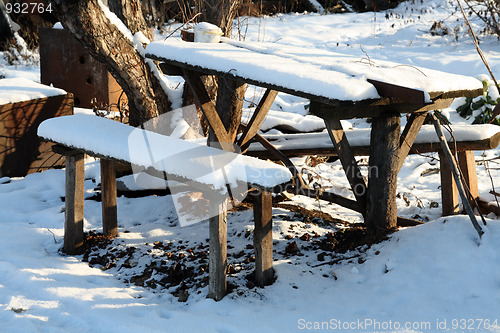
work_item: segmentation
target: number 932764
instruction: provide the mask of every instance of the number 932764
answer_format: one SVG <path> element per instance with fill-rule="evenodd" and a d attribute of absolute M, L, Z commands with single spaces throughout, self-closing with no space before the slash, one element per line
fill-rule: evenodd
<path fill-rule="evenodd" d="M 53 9 L 51 3 L 47 4 L 40 2 L 8 2 L 5 4 L 6 14 L 42 14 L 47 12 L 52 14 Z"/>

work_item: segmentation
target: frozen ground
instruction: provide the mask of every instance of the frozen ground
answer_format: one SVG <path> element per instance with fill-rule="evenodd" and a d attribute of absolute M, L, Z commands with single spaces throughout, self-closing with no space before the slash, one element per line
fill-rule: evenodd
<path fill-rule="evenodd" d="M 89 258 L 61 255 L 64 212 L 64 170 L 53 170 L 21 178 L 0 180 L 0 332 L 283 332 L 319 330 L 368 332 L 379 331 L 417 332 L 500 331 L 500 223 L 496 215 L 488 215 L 484 238 L 478 239 L 466 216 L 440 218 L 439 162 L 432 156 L 412 155 L 406 160 L 398 181 L 398 209 L 401 216 L 422 218 L 427 224 L 395 232 L 388 241 L 340 254 L 325 250 L 330 232 L 342 228 L 341 224 L 329 225 L 280 208 L 273 209 L 276 283 L 262 289 L 247 284 L 246 275 L 251 272 L 252 211 L 242 211 L 230 213 L 228 229 L 230 263 L 234 269 L 228 280 L 234 287 L 234 291 L 218 303 L 206 298 L 207 289 L 201 272 L 191 282 L 201 288 L 190 287 L 187 302 L 179 302 L 178 286 L 162 287 L 162 272 L 170 268 L 169 260 L 181 263 L 185 272 L 203 267 L 208 225 L 204 223 L 182 228 L 178 224 L 170 196 L 120 197 L 118 203 L 120 235 L 112 244 L 93 251 Z M 293 14 L 267 18 L 249 19 L 246 39 L 312 47 L 349 54 L 355 59 L 370 57 L 474 76 L 486 73 L 452 3 L 436 0 L 419 3 L 404 3 L 394 10 L 375 14 L 313 15 Z M 100 203 L 92 199 L 99 180 L 97 162 L 88 161 L 86 174 L 85 229 L 99 231 L 101 223 Z M 476 153 L 480 195 L 491 202 L 492 183 L 482 159 L 489 161 L 493 183 L 500 187 L 498 165 L 500 149 Z M 303 167 L 305 171 L 340 194 L 350 195 L 339 162 Z M 307 101 L 281 94 L 274 105 L 269 127 L 280 122 L 290 111 L 295 117 L 306 115 Z M 319 209 L 335 218 L 353 223 L 362 221 L 359 215 L 337 206 L 296 197 L 292 203 Z M 495 73 L 500 70 L 500 55 L 497 37 L 481 36 L 481 45 Z M 8 66 L 0 61 L 0 74 L 9 77 L 26 77 L 39 80 L 39 69 L 35 66 Z M 435 20 L 443 20 L 452 33 L 445 36 L 431 36 L 429 29 Z M 310 117 L 302 119 L 303 129 L 318 129 L 317 121 Z M 453 123 L 468 122 L 455 113 L 456 102 L 448 112 Z M 148 268 L 151 274 L 141 287 L 140 277 L 133 278 Z M 369 127 L 364 120 L 351 121 L 353 127 Z M 114 266 L 105 258 L 113 249 L 116 260 Z M 247 95 L 249 100 L 261 91 L 250 88 Z M 337 263 L 320 265 L 332 260 Z M 366 165 L 366 157 L 359 162 Z"/>

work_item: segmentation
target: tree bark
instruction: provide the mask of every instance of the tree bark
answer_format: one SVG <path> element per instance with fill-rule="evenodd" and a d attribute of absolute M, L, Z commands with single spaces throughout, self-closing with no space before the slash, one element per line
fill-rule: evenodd
<path fill-rule="evenodd" d="M 8 49 L 10 45 L 11 40 L 14 36 L 11 25 L 10 25 L 8 16 L 7 15 L 6 9 L 2 1 L 0 1 L 0 51 L 4 51 Z"/>
<path fill-rule="evenodd" d="M 199 10 L 202 14 L 202 20 L 219 26 L 226 37 L 230 37 L 230 33 L 232 28 L 232 23 L 238 12 L 238 9 L 241 3 L 241 0 L 197 0 Z"/>
<path fill-rule="evenodd" d="M 134 44 L 112 23 L 101 8 L 97 0 L 80 1 L 64 0 L 48 0 L 52 5 L 56 16 L 62 24 L 89 52 L 96 59 L 105 65 L 108 70 L 122 87 L 128 97 L 130 113 L 130 124 L 137 127 L 149 119 L 170 110 L 170 102 L 159 81 L 143 58 L 136 49 Z M 142 31 L 146 37 L 151 36 L 144 21 L 138 0 L 114 0 L 108 2 L 113 3 L 112 7 L 122 7 L 118 11 L 130 28 L 132 33 Z"/>

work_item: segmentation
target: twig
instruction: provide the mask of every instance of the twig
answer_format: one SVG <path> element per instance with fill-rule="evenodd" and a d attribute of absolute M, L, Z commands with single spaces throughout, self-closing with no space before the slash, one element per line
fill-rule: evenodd
<path fill-rule="evenodd" d="M 361 256 L 358 254 L 351 257 L 346 257 L 340 258 L 327 262 L 315 265 L 316 266 L 311 266 L 314 268 L 330 264 L 331 265 L 336 264 L 342 261 L 346 260 L 355 259 L 353 258 L 358 258 Z"/>
<path fill-rule="evenodd" d="M 180 29 L 182 28 L 187 24 L 191 22 L 200 15 L 201 15 L 201 12 L 200 12 L 195 15 L 189 20 L 177 28 L 171 33 L 166 37 L 163 39 L 165 40 L 172 36 L 174 34 Z"/>
<path fill-rule="evenodd" d="M 57 244 L 57 241 L 54 233 L 48 228 L 47 229 L 52 235 L 55 243 Z"/>
<path fill-rule="evenodd" d="M 432 112 L 431 116 L 439 141 L 440 141 L 443 152 L 447 159 L 460 195 L 465 209 L 470 218 L 472 223 L 478 234 L 480 238 L 484 232 L 479 225 L 472 209 L 467 198 L 458 169 L 452 154 L 448 145 L 440 124 L 436 117 Z"/>
<path fill-rule="evenodd" d="M 496 193 L 494 182 L 491 173 L 488 162 L 485 159 L 483 153 L 483 163 L 486 170 L 490 179 L 490 180 L 492 187 L 492 191 Z M 500 209 L 500 204 L 498 200 L 497 196 L 495 196 L 495 200 L 497 204 L 497 205 Z"/>
<path fill-rule="evenodd" d="M 500 87 L 487 61 L 482 51 L 479 46 L 479 43 L 464 10 L 460 1 L 461 0 L 457 0 L 464 18 L 470 30 L 477 51 L 480 57 L 487 69 L 497 89 L 500 89 Z M 490 124 L 500 113 L 500 108 L 494 108 L 496 109 L 492 115 L 492 117 L 490 121 Z"/>

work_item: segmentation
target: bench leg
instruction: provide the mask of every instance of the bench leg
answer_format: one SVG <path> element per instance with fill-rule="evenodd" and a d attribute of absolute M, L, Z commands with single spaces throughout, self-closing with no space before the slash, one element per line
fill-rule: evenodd
<path fill-rule="evenodd" d="M 254 196 L 254 221 L 255 225 L 254 234 L 255 268 L 255 274 L 256 284 L 260 286 L 268 285 L 272 283 L 274 274 L 273 265 L 273 248 L 272 225 L 272 193 L 264 191 L 259 191 L 259 194 Z"/>
<path fill-rule="evenodd" d="M 80 153 L 77 153 L 66 156 L 66 164 L 65 207 L 65 220 L 64 241 L 64 245 L 63 249 L 65 253 L 72 254 L 78 254 L 82 249 L 84 238 L 83 231 L 84 209 L 84 154 Z"/>
<path fill-rule="evenodd" d="M 460 168 L 464 178 L 466 184 L 470 191 L 472 198 L 469 198 L 470 205 L 473 209 L 476 208 L 474 202 L 473 197 L 476 201 L 479 199 L 478 182 L 477 176 L 476 165 L 473 151 L 459 151 L 458 154 L 458 164 Z"/>
<path fill-rule="evenodd" d="M 459 213 L 459 203 L 458 192 L 456 184 L 452 174 L 451 169 L 446 159 L 446 156 L 441 152 L 439 152 L 440 164 L 441 187 L 442 205 L 442 216 L 454 215 Z"/>
<path fill-rule="evenodd" d="M 117 218 L 117 188 L 116 181 L 115 162 L 111 160 L 101 159 L 100 163 L 101 167 L 101 186 L 102 208 L 102 213 L 103 233 L 107 236 L 114 237 L 118 235 Z"/>
<path fill-rule="evenodd" d="M 227 204 L 225 201 L 216 208 L 218 214 L 209 219 L 209 282 L 209 290 L 208 297 L 218 301 L 224 297 L 226 293 L 227 246 Z"/>

